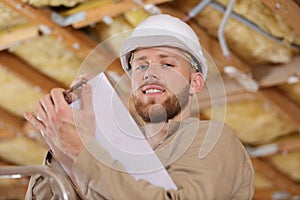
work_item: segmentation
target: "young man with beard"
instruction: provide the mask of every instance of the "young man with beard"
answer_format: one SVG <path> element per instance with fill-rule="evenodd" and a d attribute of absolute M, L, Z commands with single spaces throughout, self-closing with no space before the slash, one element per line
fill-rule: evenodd
<path fill-rule="evenodd" d="M 137 180 L 124 171 L 116 170 L 115 166 L 121 164 L 113 160 L 103 148 L 101 155 L 112 162 L 115 168 L 106 165 L 94 158 L 85 147 L 84 144 L 93 145 L 95 131 L 91 124 L 94 120 L 93 109 L 91 105 L 91 87 L 87 84 L 82 91 L 83 110 L 73 111 L 64 100 L 62 89 L 53 89 L 50 94 L 41 99 L 35 111 L 38 118 L 29 113 L 25 113 L 25 118 L 41 130 L 47 143 L 53 152 L 56 158 L 65 168 L 67 173 L 80 189 L 80 193 L 87 199 L 152 199 L 203 199 L 207 200 L 216 199 L 253 199 L 253 169 L 249 158 L 245 150 L 230 128 L 219 122 L 203 121 L 191 117 L 192 97 L 201 91 L 207 74 L 207 65 L 197 36 L 189 26 L 177 18 L 162 14 L 149 17 L 134 30 L 130 37 L 123 42 L 121 49 L 121 60 L 123 68 L 130 77 L 132 86 L 131 99 L 138 114 L 145 123 L 143 129 L 145 136 L 177 187 L 177 190 L 173 189 L 168 190 L 151 184 L 145 180 Z M 57 197 L 48 178 L 37 175 L 31 178 L 31 182 L 27 193 L 27 199 L 48 199 Z M 75 111 L 83 123 L 75 124 L 73 115 Z M 84 134 L 83 141 L 79 138 L 78 131 Z M 56 161 L 52 159 L 50 166 L 56 165 Z"/>

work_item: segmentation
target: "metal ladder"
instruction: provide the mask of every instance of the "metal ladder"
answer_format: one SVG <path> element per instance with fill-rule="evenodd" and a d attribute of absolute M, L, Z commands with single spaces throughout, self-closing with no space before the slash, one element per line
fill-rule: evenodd
<path fill-rule="evenodd" d="M 28 177 L 36 174 L 40 174 L 45 177 L 48 177 L 56 183 L 54 187 L 56 187 L 54 189 L 58 191 L 59 197 L 60 200 L 71 200 L 76 199 L 76 195 L 74 191 L 67 187 L 70 186 L 65 184 L 64 183 L 61 178 L 55 170 L 46 166 L 42 165 L 30 165 L 28 166 L 1 166 L 0 169 L 0 178 L 17 178 Z"/>

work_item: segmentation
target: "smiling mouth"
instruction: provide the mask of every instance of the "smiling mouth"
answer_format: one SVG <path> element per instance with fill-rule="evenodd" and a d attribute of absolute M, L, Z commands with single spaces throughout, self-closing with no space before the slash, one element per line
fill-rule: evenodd
<path fill-rule="evenodd" d="M 161 94 L 166 91 L 165 90 L 163 87 L 162 87 L 158 85 L 147 85 L 143 87 L 142 90 L 143 94 Z"/>
<path fill-rule="evenodd" d="M 143 93 L 146 94 L 153 94 L 162 93 L 163 91 L 159 89 L 146 89 L 148 90 L 144 90 Z"/>

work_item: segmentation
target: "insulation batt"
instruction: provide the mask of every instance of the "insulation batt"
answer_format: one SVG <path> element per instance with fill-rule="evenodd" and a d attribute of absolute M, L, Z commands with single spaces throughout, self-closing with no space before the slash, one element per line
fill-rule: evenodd
<path fill-rule="evenodd" d="M 0 20 L 0 30 L 3 30 L 20 25 L 26 24 L 27 22 L 20 14 L 14 11 L 8 7 L 6 6 L 1 2 L 0 3 L 0 11 L 1 15 Z"/>
<path fill-rule="evenodd" d="M 229 18 L 225 28 L 225 37 L 229 48 L 239 56 L 251 64 L 282 63 L 287 63 L 291 60 L 292 56 L 298 52 L 265 36 L 251 29 L 245 25 L 231 18 Z M 288 26 L 278 15 L 276 15 L 266 6 L 260 0 L 237 0 L 234 9 L 235 12 L 242 15 L 247 18 L 262 29 L 277 37 L 284 38 L 285 43 L 300 43 L 300 38 L 296 37 L 294 32 Z M 213 37 L 217 37 L 217 31 L 223 17 L 224 15 L 210 6 L 206 6 L 195 18 L 198 23 L 202 27 Z M 189 0 L 185 1 L 181 0 L 176 0 L 175 5 L 176 7 L 181 9 L 186 12 L 190 11 L 195 6 L 200 2 L 196 0 Z M 219 4 L 227 5 L 230 0 L 218 0 Z"/>
<path fill-rule="evenodd" d="M 48 6 L 59 6 L 64 5 L 62 6 L 72 7 L 79 3 L 86 1 L 88 0 L 22 0 L 22 2 L 27 3 L 31 5 L 33 5 L 37 7 Z"/>

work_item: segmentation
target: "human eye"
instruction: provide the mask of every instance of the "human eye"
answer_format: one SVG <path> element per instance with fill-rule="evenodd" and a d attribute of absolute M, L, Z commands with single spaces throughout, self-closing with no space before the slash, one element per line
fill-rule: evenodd
<path fill-rule="evenodd" d="M 148 64 L 141 64 L 139 65 L 138 65 L 134 68 L 137 70 L 144 70 L 148 68 Z"/>
<path fill-rule="evenodd" d="M 164 63 L 162 66 L 166 68 L 170 68 L 174 67 L 174 65 L 170 63 Z"/>

